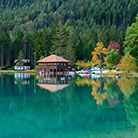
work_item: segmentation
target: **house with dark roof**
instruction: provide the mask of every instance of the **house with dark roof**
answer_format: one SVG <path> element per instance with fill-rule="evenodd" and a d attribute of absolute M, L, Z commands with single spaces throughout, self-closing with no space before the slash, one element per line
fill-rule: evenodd
<path fill-rule="evenodd" d="M 47 57 L 38 61 L 38 69 L 41 74 L 48 75 L 52 74 L 53 76 L 53 74 L 56 75 L 54 74 L 59 75 L 64 74 L 68 74 L 71 69 L 70 62 L 62 57 L 60 56 L 55 55 L 51 55 Z"/>
<path fill-rule="evenodd" d="M 31 66 L 31 61 L 28 59 L 22 59 L 20 62 L 17 58 L 14 62 L 14 66 L 15 64 L 14 69 L 20 71 L 26 70 L 30 70 Z"/>

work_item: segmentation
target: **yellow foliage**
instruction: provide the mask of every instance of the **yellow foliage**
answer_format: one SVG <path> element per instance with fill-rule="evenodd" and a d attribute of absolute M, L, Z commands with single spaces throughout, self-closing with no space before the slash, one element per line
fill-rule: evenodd
<path fill-rule="evenodd" d="M 93 95 L 95 100 L 96 100 L 96 104 L 101 105 L 103 104 L 103 102 L 107 97 L 107 96 L 106 92 L 102 93 L 99 91 L 98 91 L 101 86 L 101 82 L 99 81 L 97 81 L 93 80 L 92 82 L 93 86 L 92 90 L 91 95 Z M 104 91 L 106 87 L 106 83 L 104 83 Z"/>
<path fill-rule="evenodd" d="M 89 86 L 92 85 L 92 79 L 88 78 L 84 78 L 80 80 L 75 81 L 77 82 L 75 83 L 79 86 L 82 86 L 86 84 L 87 85 Z"/>
<path fill-rule="evenodd" d="M 107 49 L 105 48 L 104 47 L 103 43 L 101 42 L 102 43 L 98 42 L 97 45 L 97 47 L 93 49 L 96 51 L 91 52 L 92 56 L 92 60 L 93 64 L 92 63 L 93 66 L 98 65 L 100 65 L 102 62 L 102 57 L 104 61 L 104 63 L 106 63 L 105 60 L 104 56 L 105 57 L 107 53 Z M 100 57 L 101 57 L 101 58 L 100 59 Z"/>
<path fill-rule="evenodd" d="M 137 70 L 136 59 L 128 53 L 121 59 L 119 66 L 118 64 L 118 68 L 123 71 L 136 71 Z"/>
<path fill-rule="evenodd" d="M 80 60 L 76 62 L 76 65 L 80 67 L 81 68 L 85 68 L 86 69 L 93 66 L 92 62 L 90 61 L 86 62 L 86 63 L 83 61 Z"/>
<path fill-rule="evenodd" d="M 126 98 L 128 98 L 134 93 L 136 88 L 137 82 L 135 78 L 124 78 L 126 79 L 122 79 L 118 80 L 118 85 L 120 88 L 120 89 Z"/>

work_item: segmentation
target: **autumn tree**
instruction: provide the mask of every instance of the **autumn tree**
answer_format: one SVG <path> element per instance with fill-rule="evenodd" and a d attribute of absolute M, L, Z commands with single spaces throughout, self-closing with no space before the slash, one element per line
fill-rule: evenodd
<path fill-rule="evenodd" d="M 83 68 L 84 68 L 85 64 L 85 62 L 80 60 L 76 62 L 77 69 L 79 70 Z"/>
<path fill-rule="evenodd" d="M 91 61 L 85 62 L 82 60 L 80 60 L 76 62 L 77 68 L 77 69 L 81 70 L 79 69 L 85 68 L 83 69 L 87 69 L 91 67 L 92 67 L 92 62 Z"/>
<path fill-rule="evenodd" d="M 120 46 L 117 42 L 111 41 L 110 42 L 108 46 L 109 51 L 111 49 L 112 49 L 116 50 L 120 48 Z"/>
<path fill-rule="evenodd" d="M 111 41 L 109 44 L 107 49 L 108 49 L 106 58 L 107 66 L 107 67 L 111 69 L 118 64 L 119 64 L 119 61 L 121 57 L 120 55 L 119 48 L 120 50 L 120 46 L 117 42 Z"/>
<path fill-rule="evenodd" d="M 136 71 L 137 69 L 136 59 L 131 55 L 128 53 L 121 59 L 119 66 L 118 64 L 118 66 L 120 70 L 124 71 L 128 71 L 128 73 L 131 71 Z"/>
<path fill-rule="evenodd" d="M 93 66 L 98 65 L 99 65 L 100 69 L 101 69 L 103 64 L 107 62 L 105 62 L 106 60 L 105 55 L 106 57 L 107 50 L 108 49 L 104 48 L 104 46 L 102 42 L 100 44 L 98 41 L 97 46 L 97 47 L 93 49 L 96 51 L 91 52 L 92 56 L 92 58 Z M 102 73 L 102 70 L 101 71 Z"/>

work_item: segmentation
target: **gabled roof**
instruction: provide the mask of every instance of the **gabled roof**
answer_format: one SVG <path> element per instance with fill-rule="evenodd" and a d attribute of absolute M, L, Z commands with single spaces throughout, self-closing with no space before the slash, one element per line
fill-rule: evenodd
<path fill-rule="evenodd" d="M 36 62 L 40 63 L 53 62 L 69 62 L 69 61 L 60 56 L 55 55 L 51 55 L 47 57 Z"/>
<path fill-rule="evenodd" d="M 54 92 L 64 89 L 66 87 L 68 87 L 68 84 L 43 84 L 39 83 L 36 85 L 41 86 L 39 87 L 46 89 L 44 90 L 49 90 L 50 92 Z"/>
<path fill-rule="evenodd" d="M 30 59 L 22 59 L 22 62 L 25 63 L 30 63 Z M 17 63 L 18 61 L 18 59 L 16 59 L 15 58 L 14 63 Z"/>

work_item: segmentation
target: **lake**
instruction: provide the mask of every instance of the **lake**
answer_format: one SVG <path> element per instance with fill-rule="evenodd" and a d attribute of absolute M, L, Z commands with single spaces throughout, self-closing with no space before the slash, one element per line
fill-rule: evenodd
<path fill-rule="evenodd" d="M 89 77 L 69 76 L 53 76 L 46 77 L 23 73 L 6 74 L 2 73 L 0 76 L 0 138 L 112 138 L 137 138 L 138 136 L 138 78 L 130 77 L 112 77 L 94 76 Z"/>

